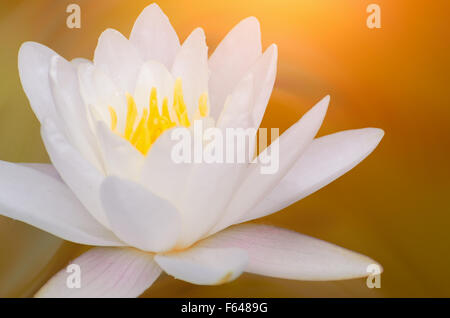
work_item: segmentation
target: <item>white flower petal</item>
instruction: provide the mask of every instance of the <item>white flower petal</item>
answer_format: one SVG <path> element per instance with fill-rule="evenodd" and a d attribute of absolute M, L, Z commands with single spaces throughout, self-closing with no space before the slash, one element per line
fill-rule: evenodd
<path fill-rule="evenodd" d="M 253 74 L 254 80 L 255 78 L 254 93 L 253 120 L 256 127 L 259 127 L 272 92 L 276 76 L 277 69 L 278 47 L 273 43 L 264 53 L 251 69 L 250 73 Z"/>
<path fill-rule="evenodd" d="M 139 74 L 134 95 L 137 106 L 140 111 L 145 108 L 149 108 L 149 103 L 151 90 L 154 86 L 156 88 L 159 107 L 161 109 L 163 98 L 168 97 L 168 105 L 173 105 L 174 81 L 172 75 L 164 65 L 156 61 L 147 61 L 142 67 Z"/>
<path fill-rule="evenodd" d="M 256 137 L 258 125 L 253 121 L 254 91 L 254 79 L 253 74 L 250 73 L 241 80 L 232 93 L 227 99 L 218 120 L 216 126 L 224 131 L 228 128 L 244 129 L 250 132 L 251 128 L 256 132 L 249 134 L 248 132 L 246 139 L 248 141 L 246 144 L 245 155 L 249 154 L 248 156 L 253 159 L 256 149 L 255 144 L 257 140 Z"/>
<path fill-rule="evenodd" d="M 329 96 L 326 96 L 309 111 L 296 123 L 287 130 L 257 157 L 260 159 L 268 153 L 273 151 L 276 153 L 277 144 L 279 148 L 278 163 L 278 170 L 270 174 L 262 174 L 261 170 L 264 165 L 261 161 L 255 163 L 250 166 L 248 175 L 240 186 L 232 200 L 225 211 L 221 220 L 210 232 L 210 234 L 214 233 L 236 222 L 243 215 L 253 208 L 257 203 L 273 189 L 290 169 L 302 153 L 311 142 L 319 129 L 325 116 L 329 101 Z M 277 160 L 276 154 L 272 159 Z"/>
<path fill-rule="evenodd" d="M 211 72 L 210 82 L 211 114 L 213 118 L 217 118 L 221 112 L 227 96 L 232 92 L 236 85 L 249 70 L 254 63 L 261 55 L 261 39 L 260 28 L 258 20 L 252 16 L 243 20 L 230 31 L 218 46 L 209 59 L 209 65 Z"/>
<path fill-rule="evenodd" d="M 229 203 L 236 188 L 242 180 L 248 164 L 206 163 L 198 163 L 193 165 L 191 172 L 187 178 L 185 190 L 180 197 L 178 202 L 181 208 L 182 216 L 182 228 L 178 242 L 177 248 L 184 248 L 193 244 L 199 239 L 207 234 L 212 227 L 217 223 L 222 216 L 222 213 Z"/>
<path fill-rule="evenodd" d="M 40 163 L 18 163 L 19 165 L 33 169 L 38 171 L 50 177 L 52 177 L 59 181 L 63 181 L 62 180 L 54 166 L 50 164 Z"/>
<path fill-rule="evenodd" d="M 160 254 L 155 256 L 155 260 L 162 269 L 167 273 L 177 278 L 194 284 L 203 285 L 217 285 L 232 281 L 240 275 L 245 269 L 248 259 L 246 252 L 240 249 L 234 248 L 210 248 L 192 247 L 185 251 L 177 253 L 166 254 L 164 255 Z"/>
<path fill-rule="evenodd" d="M 71 262 L 67 267 L 63 269 L 50 279 L 38 292 L 34 297 L 47 298 L 128 298 L 136 297 L 143 293 L 159 277 L 161 270 L 158 265 L 154 262 L 152 255 L 134 249 L 126 248 L 93 248 Z M 68 283 L 75 283 L 73 277 L 76 272 L 70 268 L 72 264 L 78 265 L 80 270 L 80 288 L 69 288 Z"/>
<path fill-rule="evenodd" d="M 98 170 L 82 156 L 75 148 L 70 145 L 62 134 L 58 130 L 52 120 L 48 119 L 42 124 L 41 133 L 46 149 L 53 164 L 66 184 L 70 187 L 75 194 L 87 209 L 100 223 L 109 228 L 109 226 L 101 205 L 99 192 L 101 183 L 104 178 L 103 172 Z"/>
<path fill-rule="evenodd" d="M 124 131 L 126 122 L 127 107 L 126 92 L 120 90 L 109 77 L 96 66 L 88 64 L 83 64 L 78 67 L 78 75 L 81 95 L 88 110 L 88 120 L 92 129 L 95 130 L 95 121 L 100 120 L 106 122 L 110 127 L 111 123 L 111 115 L 109 107 L 113 107 L 116 112 L 118 120 L 117 123 L 117 131 Z"/>
<path fill-rule="evenodd" d="M 87 110 L 80 93 L 76 68 L 72 64 L 55 55 L 52 59 L 49 73 L 51 90 L 55 103 L 55 107 L 56 111 L 63 122 L 60 126 L 63 127 L 64 131 L 74 146 L 92 163 L 97 167 L 101 166 L 99 159 L 99 155 L 95 138 L 89 125 L 87 118 Z"/>
<path fill-rule="evenodd" d="M 24 42 L 20 48 L 18 56 L 18 64 L 20 79 L 24 90 L 30 102 L 30 104 L 36 116 L 41 122 L 43 118 L 50 116 L 54 116 L 54 103 L 50 88 L 49 77 L 49 69 L 52 56 L 57 56 L 58 54 L 46 46 L 33 42 Z"/>
<path fill-rule="evenodd" d="M 180 219 L 177 210 L 167 201 L 156 196 L 142 186 L 136 183 L 114 177 L 107 177 L 103 183 L 101 189 L 101 199 L 111 225 L 112 229 L 117 236 L 129 244 L 143 250 L 155 252 L 165 251 L 173 247 L 176 242 L 180 224 Z"/>
<path fill-rule="evenodd" d="M 274 189 L 262 201 L 240 220 L 241 222 L 261 217 L 278 211 L 307 196 L 325 186 L 350 170 L 358 164 L 374 150 L 381 140 L 384 134 L 381 129 L 371 128 L 348 130 L 325 136 L 314 140 L 291 169 Z"/>
<path fill-rule="evenodd" d="M 120 88 L 128 92 L 133 92 L 139 70 L 143 62 L 138 51 L 131 42 L 130 42 L 118 31 L 111 29 L 107 29 L 100 35 L 94 55 L 94 65 L 99 68 L 109 76 L 116 84 Z"/>
<path fill-rule="evenodd" d="M 368 257 L 324 241 L 291 231 L 271 226 L 248 224 L 234 226 L 199 243 L 199 247 L 220 248 L 239 248 L 248 252 L 249 262 L 245 272 L 280 278 L 302 280 L 315 280 L 319 281 L 349 279 L 368 276 L 367 267 L 371 264 L 378 264 Z"/>
<path fill-rule="evenodd" d="M 79 58 L 75 58 L 70 61 L 74 66 L 74 67 L 78 67 L 78 65 L 83 64 L 92 64 L 92 60 L 91 62 L 89 59 L 78 57 Z"/>
<path fill-rule="evenodd" d="M 137 180 L 140 174 L 145 158 L 130 142 L 115 133 L 101 121 L 97 121 L 96 125 L 99 145 L 103 156 L 106 175 L 112 175 L 133 180 Z"/>
<path fill-rule="evenodd" d="M 24 222 L 67 240 L 82 244 L 92 245 L 115 246 L 124 245 L 112 233 L 98 223 L 85 209 L 65 184 L 54 175 L 50 165 L 38 165 L 33 168 L 7 162 L 0 161 L 0 214 Z"/>
<path fill-rule="evenodd" d="M 153 193 L 167 200 L 177 207 L 179 197 L 186 187 L 188 177 L 192 168 L 192 164 L 186 163 L 176 163 L 172 157 L 172 148 L 180 141 L 171 139 L 172 129 L 164 132 L 154 143 L 146 156 L 141 175 L 140 183 L 144 184 L 146 188 Z"/>
<path fill-rule="evenodd" d="M 208 63 L 208 48 L 205 41 L 205 36 L 204 31 L 200 28 L 196 28 L 185 41 L 175 59 L 172 69 L 172 73 L 175 79 L 180 78 L 182 79 L 183 91 L 184 98 L 190 117 L 197 109 L 200 95 L 208 92 L 208 80 L 209 76 Z"/>
<path fill-rule="evenodd" d="M 216 127 L 223 129 L 230 128 L 258 128 L 253 121 L 252 113 L 253 101 L 254 78 L 251 73 L 243 78 L 226 101 L 224 106 L 217 121 Z"/>
<path fill-rule="evenodd" d="M 95 109 L 96 113 L 98 113 L 105 122 L 110 123 L 110 113 L 108 109 L 108 105 L 114 108 L 119 116 L 126 114 L 126 107 L 122 106 L 126 104 L 124 93 L 120 91 L 110 78 L 98 68 L 90 64 L 85 64 L 78 65 L 78 76 L 81 95 L 86 106 Z"/>
<path fill-rule="evenodd" d="M 176 54 L 180 47 L 179 39 L 169 20 L 156 3 L 153 3 L 145 8 L 136 20 L 130 35 L 130 40 L 139 50 L 144 61 L 155 60 L 164 64 L 167 68 L 171 67 Z"/>

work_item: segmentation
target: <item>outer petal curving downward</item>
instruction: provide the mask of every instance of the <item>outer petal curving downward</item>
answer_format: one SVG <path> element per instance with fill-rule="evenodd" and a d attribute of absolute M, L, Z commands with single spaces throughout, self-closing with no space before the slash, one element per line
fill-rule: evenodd
<path fill-rule="evenodd" d="M 69 288 L 67 283 L 76 283 L 76 281 L 71 279 L 72 273 L 65 268 L 50 279 L 38 292 L 34 297 L 47 298 L 97 298 L 101 297 L 116 298 L 120 297 L 125 298 L 136 297 L 143 293 L 160 276 L 161 270 L 153 260 L 153 255 L 129 248 L 93 248 L 76 259 L 70 264 L 75 264 L 79 266 L 80 274 L 80 288 Z"/>
<path fill-rule="evenodd" d="M 291 231 L 271 226 L 247 224 L 234 226 L 199 243 L 199 247 L 208 248 L 237 248 L 245 250 L 249 257 L 249 263 L 245 270 L 247 272 L 268 276 L 280 278 L 302 280 L 334 280 L 349 279 L 368 276 L 367 267 L 371 264 L 378 264 L 373 260 L 363 255 L 353 252 L 330 243 Z"/>
<path fill-rule="evenodd" d="M 205 285 L 217 285 L 229 282 L 238 277 L 244 270 L 248 260 L 247 255 L 245 251 L 237 248 L 213 248 L 193 247 L 185 251 L 181 252 L 155 256 L 155 260 L 165 272 L 177 278 L 194 284 Z"/>
<path fill-rule="evenodd" d="M 111 232 L 98 223 L 85 209 L 71 191 L 59 178 L 55 170 L 49 165 L 21 165 L 0 161 L 0 214 L 29 224 L 67 240 L 82 244 L 104 246 L 120 246 L 124 244 Z"/>
<path fill-rule="evenodd" d="M 291 169 L 275 188 L 256 206 L 238 221 L 241 222 L 261 217 L 278 211 L 303 198 L 325 186 L 350 170 L 358 164 L 374 150 L 381 140 L 384 134 L 381 129 L 371 128 L 349 130 L 340 132 L 315 139 Z"/>

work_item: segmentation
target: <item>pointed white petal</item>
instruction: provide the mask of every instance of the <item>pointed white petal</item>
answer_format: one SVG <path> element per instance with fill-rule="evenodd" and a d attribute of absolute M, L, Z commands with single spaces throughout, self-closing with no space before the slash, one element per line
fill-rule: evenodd
<path fill-rule="evenodd" d="M 32 168 L 7 162 L 0 161 L 0 214 L 24 222 L 67 240 L 82 244 L 93 245 L 116 246 L 124 245 L 112 233 L 102 226 L 89 214 L 70 190 L 63 182 L 54 176 L 54 172 L 49 173 L 49 165 L 39 165 Z"/>
<path fill-rule="evenodd" d="M 58 56 L 54 56 L 51 61 L 50 72 L 50 84 L 51 90 L 55 103 L 55 109 L 64 124 L 59 125 L 63 127 L 65 134 L 71 142 L 87 159 L 97 167 L 100 167 L 99 154 L 97 150 L 96 140 L 90 127 L 87 116 L 88 116 L 86 107 L 80 93 L 78 75 L 75 67 L 71 64 Z"/>
<path fill-rule="evenodd" d="M 243 216 L 242 221 L 258 218 L 278 211 L 305 197 L 330 183 L 350 170 L 358 164 L 374 150 L 381 140 L 384 134 L 381 129 L 371 128 L 348 130 L 325 136 L 314 140 L 295 164 L 275 188 L 256 206 L 247 214 Z"/>
<path fill-rule="evenodd" d="M 231 128 L 258 128 L 253 121 L 252 113 L 253 101 L 254 78 L 252 74 L 250 74 L 243 78 L 226 101 L 224 106 L 217 121 L 217 127 L 222 129 Z"/>
<path fill-rule="evenodd" d="M 79 153 L 74 147 L 69 144 L 65 138 L 59 131 L 51 119 L 46 119 L 42 125 L 41 129 L 41 133 L 46 149 L 53 164 L 66 184 L 70 187 L 75 194 L 87 209 L 100 223 L 109 228 L 108 223 L 101 206 L 99 193 L 100 185 L 104 177 L 103 172 L 98 170 Z"/>
<path fill-rule="evenodd" d="M 24 42 L 20 48 L 18 56 L 18 64 L 20 79 L 24 90 L 30 102 L 30 104 L 36 116 L 41 122 L 43 118 L 50 116 L 54 116 L 54 103 L 50 89 L 49 76 L 49 71 L 51 59 L 53 56 L 57 56 L 58 54 L 46 46 L 33 42 Z"/>
<path fill-rule="evenodd" d="M 172 73 L 175 79 L 180 78 L 182 79 L 183 91 L 184 98 L 188 111 L 189 115 L 194 114 L 198 107 L 199 96 L 204 93 L 208 93 L 208 80 L 209 76 L 208 65 L 208 48 L 205 41 L 205 34 L 201 28 L 196 28 L 185 41 L 175 59 L 172 69 Z"/>
<path fill-rule="evenodd" d="M 130 142 L 115 133 L 101 121 L 97 121 L 95 124 L 97 129 L 98 141 L 104 161 L 104 164 L 106 175 L 113 175 L 133 180 L 137 180 L 140 175 L 141 169 L 144 162 L 145 158 Z"/>
<path fill-rule="evenodd" d="M 171 67 L 176 54 L 180 47 L 179 39 L 169 20 L 156 3 L 153 3 L 145 8 L 136 20 L 130 35 L 130 40 L 139 50 L 144 61 L 155 60 L 163 64 L 168 68 Z"/>
<path fill-rule="evenodd" d="M 214 119 L 218 117 L 224 105 L 226 98 L 233 90 L 242 77 L 248 72 L 251 66 L 261 55 L 261 39 L 260 28 L 258 20 L 252 16 L 243 20 L 230 31 L 218 46 L 209 59 L 209 65 L 211 72 L 210 82 L 211 106 L 211 113 Z"/>
<path fill-rule="evenodd" d="M 224 213 L 222 218 L 210 233 L 214 233 L 236 222 L 243 215 L 249 211 L 265 196 L 273 189 L 290 169 L 302 153 L 311 142 L 319 129 L 325 116 L 329 101 L 329 95 L 318 103 L 300 119 L 297 123 L 293 125 L 258 156 L 258 162 L 250 165 L 248 175 L 238 190 Z M 262 158 L 266 158 L 269 153 L 275 165 L 274 170 L 267 174 L 262 174 L 262 168 L 268 164 L 263 163 Z"/>
<path fill-rule="evenodd" d="M 107 29 L 100 35 L 94 55 L 94 65 L 98 67 L 112 79 L 118 87 L 128 92 L 133 92 L 134 90 L 138 72 L 143 62 L 138 51 L 131 42 L 130 42 L 118 31 L 111 29 Z"/>
<path fill-rule="evenodd" d="M 157 91 L 157 97 L 160 110 L 164 98 L 168 97 L 168 105 L 173 105 L 174 80 L 171 74 L 164 65 L 156 61 L 148 61 L 143 66 L 140 71 L 137 82 L 134 96 L 138 109 L 141 110 L 149 107 L 149 103 L 151 90 L 154 86 Z"/>
<path fill-rule="evenodd" d="M 165 131 L 155 142 L 145 158 L 145 161 L 142 170 L 140 183 L 142 184 L 153 193 L 177 206 L 180 195 L 185 190 L 188 177 L 192 168 L 192 164 L 186 163 L 176 163 L 172 157 L 172 151 L 179 140 L 176 139 L 172 140 L 171 135 L 174 129 Z"/>
<path fill-rule="evenodd" d="M 102 120 L 110 124 L 110 113 L 107 106 L 113 107 L 116 111 L 118 116 L 121 117 L 125 114 L 127 108 L 122 106 L 126 105 L 125 94 L 121 92 L 108 76 L 98 68 L 90 64 L 82 64 L 78 66 L 78 74 L 80 90 L 81 95 L 86 106 L 95 109 L 95 112 L 100 115 Z"/>
<path fill-rule="evenodd" d="M 349 279 L 367 276 L 369 272 L 367 270 L 369 265 L 378 263 L 368 257 L 324 241 L 291 231 L 271 226 L 248 224 L 234 226 L 207 239 L 199 244 L 200 247 L 219 248 L 239 248 L 248 252 L 249 262 L 245 272 L 280 278 L 302 280 L 334 280 Z"/>
<path fill-rule="evenodd" d="M 202 237 L 206 235 L 209 231 L 219 220 L 222 216 L 222 213 L 232 198 L 237 186 L 242 182 L 243 174 L 247 168 L 247 164 L 212 163 L 196 164 L 194 162 L 191 172 L 186 181 L 186 187 L 179 200 L 183 218 L 182 221 L 182 228 L 177 246 L 177 248 L 184 248 L 191 245 Z"/>
<path fill-rule="evenodd" d="M 158 265 L 153 261 L 153 255 L 129 248 L 93 248 L 71 262 L 67 267 L 63 269 L 50 279 L 38 292 L 34 297 L 45 298 L 130 298 L 136 297 L 143 293 L 159 277 L 161 270 Z M 71 285 L 76 283 L 75 276 L 79 265 L 80 281 L 80 288 L 74 288 L 77 286 Z"/>
<path fill-rule="evenodd" d="M 252 74 L 255 80 L 254 91 L 254 104 L 252 114 L 253 112 L 253 122 L 256 127 L 259 127 L 272 92 L 276 76 L 277 68 L 278 49 L 276 45 L 272 44 L 264 53 L 251 69 L 250 73 Z"/>
<path fill-rule="evenodd" d="M 103 183 L 101 189 L 101 199 L 111 225 L 111 228 L 118 237 L 129 244 L 143 250 L 155 252 L 165 251 L 173 247 L 176 241 L 180 225 L 179 215 L 176 209 L 167 201 L 156 196 L 142 186 L 136 183 L 114 177 L 107 177 Z"/>
<path fill-rule="evenodd" d="M 246 252 L 240 249 L 234 248 L 210 248 L 192 247 L 185 251 L 177 253 L 165 254 L 160 254 L 155 256 L 155 260 L 162 269 L 167 273 L 177 278 L 194 284 L 203 285 L 217 285 L 229 282 L 238 277 L 245 269 L 248 259 Z"/>

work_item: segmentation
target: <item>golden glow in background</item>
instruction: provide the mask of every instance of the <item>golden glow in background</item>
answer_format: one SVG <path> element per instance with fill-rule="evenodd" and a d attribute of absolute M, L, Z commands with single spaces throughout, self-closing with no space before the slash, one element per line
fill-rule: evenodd
<path fill-rule="evenodd" d="M 450 5 L 449 1 L 325 0 L 276 0 L 240 1 L 160 0 L 158 4 L 169 17 L 182 42 L 197 25 L 204 28 L 211 53 L 228 31 L 243 18 L 256 15 L 261 24 L 263 47 L 277 42 L 279 49 L 278 74 L 274 91 L 263 122 L 263 127 L 279 127 L 282 132 L 325 95 L 331 94 L 330 108 L 319 135 L 355 128 L 378 127 L 385 130 L 385 137 L 375 152 L 353 170 L 325 188 L 282 211 L 257 221 L 284 227 L 319 238 L 365 254 L 380 262 L 384 267 L 380 289 L 368 289 L 364 279 L 335 282 L 304 282 L 276 279 L 246 274 L 229 284 L 212 287 L 193 285 L 162 275 L 144 296 L 169 297 L 412 297 L 450 297 L 450 197 L 450 93 L 450 24 L 448 16 Z M 21 43 L 30 40 L 46 44 L 67 59 L 78 57 L 92 58 L 98 37 L 105 28 L 112 27 L 128 36 L 135 19 L 144 7 L 153 1 L 97 0 L 36 0 L 30 1 L 2 0 L 0 4 L 0 160 L 19 162 L 50 162 L 40 137 L 39 126 L 19 82 L 17 66 L 17 54 Z M 20 222 L 0 216 L 0 297 L 31 296 L 44 282 L 86 248 L 60 239 Z M 68 29 L 66 25 L 66 6 L 75 2 L 81 6 L 81 29 Z M 381 6 L 381 29 L 368 29 L 366 25 L 366 8 L 372 2 Z"/>

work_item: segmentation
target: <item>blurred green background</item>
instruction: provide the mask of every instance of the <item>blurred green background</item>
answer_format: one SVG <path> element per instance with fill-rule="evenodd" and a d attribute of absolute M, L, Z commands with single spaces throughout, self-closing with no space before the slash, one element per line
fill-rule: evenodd
<path fill-rule="evenodd" d="M 152 297 L 450 297 L 449 179 L 450 133 L 449 61 L 450 51 L 449 1 L 381 0 L 373 1 L 335 0 L 253 0 L 239 1 L 161 0 L 157 2 L 168 16 L 182 40 L 198 25 L 204 28 L 211 53 L 224 35 L 245 16 L 255 16 L 261 21 L 264 48 L 275 42 L 279 47 L 278 75 L 274 92 L 263 122 L 264 127 L 280 127 L 283 131 L 326 94 L 331 94 L 331 102 L 328 114 L 319 135 L 352 128 L 379 127 L 385 130 L 386 136 L 373 154 L 356 168 L 324 189 L 280 212 L 259 221 L 284 227 L 332 242 L 370 256 L 384 266 L 380 289 L 367 289 L 364 279 L 335 282 L 302 282 L 269 278 L 246 274 L 230 284 L 215 287 L 195 286 L 164 275 L 143 295 Z M 81 57 L 92 58 L 98 36 L 107 27 L 115 28 L 128 36 L 134 21 L 142 9 L 153 1 L 85 0 L 36 0 L 30 1 L 2 0 L 0 4 L 0 66 L 2 77 L 0 84 L 0 160 L 17 162 L 50 162 L 39 135 L 39 124 L 31 110 L 18 78 L 17 55 L 20 43 L 30 40 L 45 44 L 67 58 Z M 20 222 L 0 217 L 0 297 L 32 296 L 43 283 L 86 248 L 60 239 Z M 66 24 L 66 8 L 71 2 L 81 5 L 82 29 L 67 29 Z M 382 28 L 371 30 L 366 27 L 366 7 L 371 3 L 380 4 Z"/>

